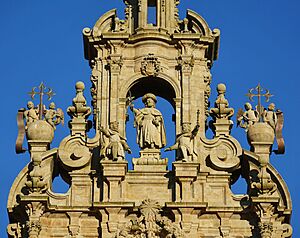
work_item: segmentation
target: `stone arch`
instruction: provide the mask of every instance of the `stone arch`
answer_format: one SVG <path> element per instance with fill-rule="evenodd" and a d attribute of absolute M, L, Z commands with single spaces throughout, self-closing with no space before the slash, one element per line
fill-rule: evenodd
<path fill-rule="evenodd" d="M 124 80 L 124 83 L 120 85 L 119 104 L 119 118 L 125 118 L 127 108 L 126 107 L 126 100 L 129 95 L 129 90 L 132 96 L 138 98 L 142 96 L 146 93 L 150 92 L 167 100 L 172 106 L 175 112 L 175 129 L 178 134 L 180 130 L 181 120 L 181 91 L 179 81 L 176 82 L 175 80 L 166 74 L 161 73 L 156 77 L 146 77 L 139 73 L 134 75 L 130 78 L 128 80 Z M 120 125 L 124 125 L 124 127 L 119 128 L 125 133 L 125 123 L 120 123 Z M 155 85 L 162 85 L 159 87 L 155 87 Z"/>
<path fill-rule="evenodd" d="M 175 99 L 181 98 L 181 92 L 180 88 L 179 81 L 177 82 L 172 78 L 165 74 L 161 73 L 159 76 L 155 77 L 145 77 L 144 75 L 140 74 L 136 74 L 127 80 L 125 82 L 120 88 L 120 98 L 125 98 L 128 96 L 128 92 L 132 89 L 136 91 L 137 95 L 132 94 L 137 97 L 141 97 L 143 93 L 152 92 L 155 94 L 155 92 L 159 93 L 156 95 L 161 96 L 170 102 L 173 106 L 175 105 L 174 100 Z M 160 88 L 155 88 L 155 86 L 150 83 L 158 82 L 158 80 L 162 87 Z M 163 92 L 163 88 L 170 90 L 172 91 Z M 143 87 L 138 86 L 142 81 L 143 83 Z M 151 87 L 149 88 L 151 89 L 147 90 L 147 86 Z M 141 89 L 139 90 L 135 90 L 137 89 Z M 169 95 L 171 96 L 166 96 Z"/>

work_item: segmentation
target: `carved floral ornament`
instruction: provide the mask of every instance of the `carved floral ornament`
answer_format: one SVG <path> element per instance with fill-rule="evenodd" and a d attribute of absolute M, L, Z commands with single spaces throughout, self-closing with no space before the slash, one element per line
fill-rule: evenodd
<path fill-rule="evenodd" d="M 152 76 L 156 77 L 162 70 L 161 66 L 159 65 L 161 64 L 157 57 L 154 56 L 154 54 L 150 53 L 145 57 L 143 59 L 141 65 L 141 73 L 146 76 Z"/>
<path fill-rule="evenodd" d="M 149 199 L 145 199 L 138 208 L 139 212 L 139 216 L 135 219 L 131 219 L 123 228 L 117 231 L 114 237 L 117 238 L 121 238 L 123 237 L 130 238 L 184 238 L 185 236 L 181 229 L 177 226 L 168 218 L 160 214 L 162 210 L 158 202 Z"/>

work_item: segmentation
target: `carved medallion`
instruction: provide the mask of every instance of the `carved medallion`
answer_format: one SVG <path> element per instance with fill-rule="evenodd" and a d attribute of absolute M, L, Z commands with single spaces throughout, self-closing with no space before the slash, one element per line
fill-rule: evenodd
<path fill-rule="evenodd" d="M 160 62 L 157 57 L 153 56 L 155 55 L 151 53 L 149 53 L 143 60 L 141 64 L 141 72 L 143 75 L 150 76 L 154 76 L 154 77 L 158 75 L 162 70 L 162 69 L 160 66 Z"/>

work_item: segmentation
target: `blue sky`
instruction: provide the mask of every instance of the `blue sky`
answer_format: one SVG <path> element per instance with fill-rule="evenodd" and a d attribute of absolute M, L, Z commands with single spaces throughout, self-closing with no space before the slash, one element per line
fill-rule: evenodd
<path fill-rule="evenodd" d="M 57 93 L 54 99 L 55 103 L 64 110 L 70 105 L 75 92 L 74 87 L 76 81 L 83 81 L 90 87 L 89 79 L 90 71 L 88 64 L 83 55 L 83 44 L 81 32 L 84 27 L 92 27 L 98 18 L 108 10 L 117 7 L 122 18 L 123 14 L 123 4 L 121 0 L 92 0 L 86 1 L 72 0 L 53 0 L 49 1 L 31 0 L 26 1 L 16 0 L 1 0 L 0 5 L 0 27 L 2 31 L 0 39 L 0 65 L 1 73 L 3 112 L 0 120 L 1 130 L 0 156 L 2 165 L 0 175 L 1 192 L 0 197 L 0 237 L 6 237 L 6 226 L 8 222 L 6 212 L 6 202 L 10 187 L 18 173 L 29 161 L 29 154 L 16 155 L 14 151 L 15 140 L 17 135 L 16 114 L 18 109 L 25 106 L 29 98 L 27 94 L 33 86 L 38 86 L 42 80 Z M 245 96 L 248 89 L 254 87 L 259 82 L 276 96 L 271 99 L 285 114 L 285 123 L 283 132 L 286 144 L 286 154 L 278 156 L 272 155 L 271 162 L 284 178 L 291 192 L 293 203 L 293 212 L 292 221 L 294 229 L 294 237 L 300 237 L 300 229 L 296 225 L 300 218 L 300 184 L 297 176 L 300 164 L 297 154 L 299 129 L 298 122 L 300 111 L 298 107 L 300 101 L 299 92 L 300 58 L 299 60 L 300 17 L 299 12 L 300 2 L 296 0 L 285 1 L 281 0 L 181 0 L 180 9 L 180 17 L 185 18 L 185 12 L 187 8 L 194 10 L 204 17 L 211 28 L 219 28 L 221 32 L 221 43 L 219 57 L 212 70 L 213 77 L 211 103 L 215 98 L 215 88 L 218 83 L 226 83 L 228 91 L 227 97 L 231 106 L 237 110 L 248 100 Z M 68 134 L 68 127 L 64 126 L 57 129 L 53 146 L 56 147 L 61 139 Z M 248 149 L 245 134 L 241 129 L 233 128 L 232 135 L 238 138 L 243 147 Z M 170 138 L 168 145 L 172 144 L 174 139 Z M 87 89 L 86 95 L 90 94 Z"/>

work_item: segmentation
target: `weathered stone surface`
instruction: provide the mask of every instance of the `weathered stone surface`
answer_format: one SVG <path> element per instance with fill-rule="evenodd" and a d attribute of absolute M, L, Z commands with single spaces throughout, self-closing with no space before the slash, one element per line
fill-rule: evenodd
<path fill-rule="evenodd" d="M 39 112 L 28 102 L 28 110 L 18 111 L 26 118 L 29 149 L 31 161 L 20 173 L 12 186 L 8 201 L 9 224 L 7 228 L 9 237 L 65 237 L 79 238 L 88 237 L 165 238 L 232 237 L 236 238 L 257 237 L 292 237 L 292 228 L 289 224 L 291 213 L 291 199 L 285 183 L 279 174 L 270 163 L 269 159 L 279 119 L 272 104 L 267 110 L 254 110 L 247 103 L 246 112 L 238 111 L 238 124 L 247 130 L 250 147 L 250 151 L 243 149 L 237 140 L 230 135 L 234 111 L 225 97 L 226 86 L 220 83 L 217 88 L 218 95 L 213 108 L 209 108 L 209 102 L 212 64 L 218 55 L 220 30 L 211 30 L 202 17 L 189 9 L 183 21 L 179 19 L 177 6 L 179 1 L 170 0 L 152 1 L 136 1 L 126 0 L 125 19 L 119 19 L 113 9 L 99 18 L 94 27 L 83 29 L 85 55 L 91 66 L 91 88 L 92 104 L 90 108 L 84 95 L 85 84 L 76 82 L 76 95 L 67 111 L 71 118 L 69 123 L 70 134 L 62 140 L 58 148 L 49 149 L 56 123 L 63 120 L 63 113 L 57 111 L 53 103 L 46 113 L 44 122 L 38 118 Z M 126 142 L 126 121 L 129 108 L 134 112 L 137 132 L 137 142 L 140 148 L 140 157 L 132 159 L 133 169 L 129 170 L 127 152 L 132 152 Z M 169 123 L 155 107 L 158 95 L 169 101 L 174 109 L 175 132 L 166 131 L 164 125 Z M 177 137 L 175 144 L 165 150 L 176 150 L 177 158 L 169 158 L 174 161 L 171 171 L 167 170 L 168 159 L 161 157 L 161 151 L 165 146 L 167 133 L 176 133 Z M 52 191 L 52 180 L 59 173 L 70 186 L 68 192 L 59 194 Z M 240 177 L 247 181 L 247 194 L 232 194 L 231 186 Z M 149 6 L 157 9 L 156 22 L 150 24 L 147 17 Z M 146 107 L 139 109 L 134 108 L 134 99 L 142 97 Z M 205 135 L 208 123 L 215 134 L 212 139 L 207 139 Z M 93 127 L 95 131 L 95 138 L 89 138 L 86 132 Z M 87 119 L 93 116 L 92 122 Z M 213 120 L 208 122 L 209 115 Z"/>

